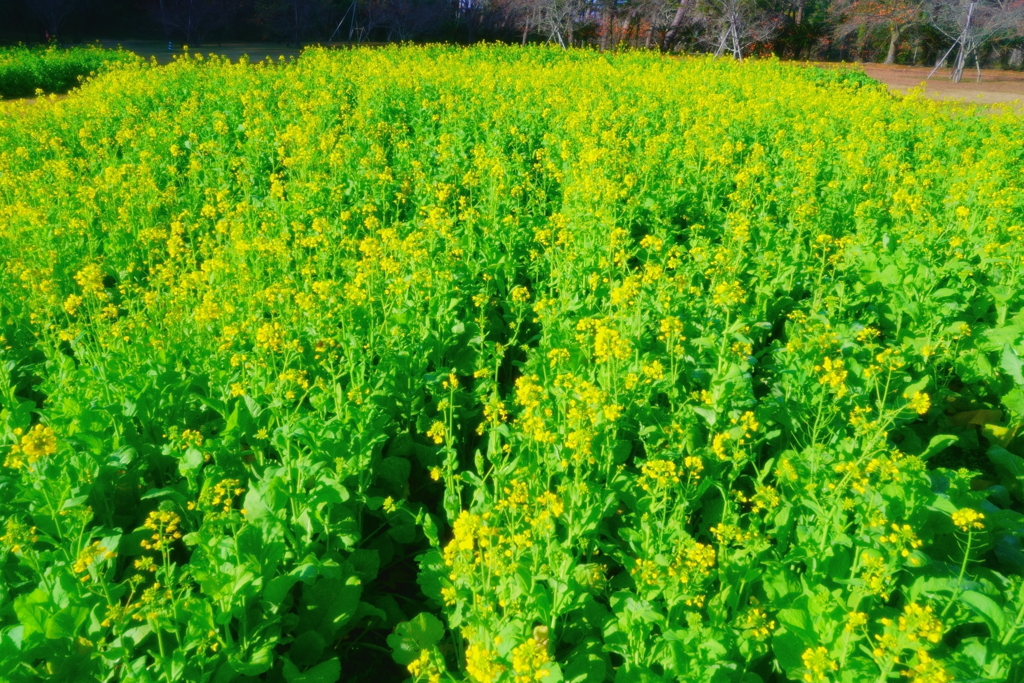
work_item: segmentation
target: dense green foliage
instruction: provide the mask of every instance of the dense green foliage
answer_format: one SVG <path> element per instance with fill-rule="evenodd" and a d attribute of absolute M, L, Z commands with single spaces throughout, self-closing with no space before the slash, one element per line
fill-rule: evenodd
<path fill-rule="evenodd" d="M 1024 416 L 1022 119 L 1011 114 L 984 117 L 776 61 L 737 62 L 489 47 L 311 51 L 295 62 L 254 65 L 188 58 L 163 69 L 139 64 L 101 74 L 71 97 L 0 116 L 0 676 L 11 680 L 212 681 L 456 680 L 476 683 L 686 681 L 1004 681 L 1024 678 L 1023 445 L 1015 438 Z"/>
<path fill-rule="evenodd" d="M 75 47 L 64 49 L 53 46 L 41 49 L 19 46 L 0 48 L 0 97 L 7 98 L 30 97 L 40 90 L 46 93 L 64 93 L 80 84 L 83 79 L 116 63 L 120 64 L 134 61 L 139 58 L 124 50 L 109 50 L 98 47 Z"/>
<path fill-rule="evenodd" d="M 844 85 L 852 87 L 866 86 L 871 87 L 878 87 L 878 82 L 865 74 L 863 70 L 851 65 L 840 65 L 824 67 L 815 65 L 807 67 L 806 77 L 814 83 L 821 86 L 836 85 Z"/>

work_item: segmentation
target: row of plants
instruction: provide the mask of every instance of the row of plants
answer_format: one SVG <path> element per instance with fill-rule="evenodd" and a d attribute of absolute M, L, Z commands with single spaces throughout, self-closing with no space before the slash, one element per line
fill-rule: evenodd
<path fill-rule="evenodd" d="M 76 87 L 86 78 L 116 65 L 132 63 L 140 58 L 129 52 L 121 49 L 113 50 L 95 46 L 61 48 L 55 45 L 44 47 L 30 47 L 19 45 L 0 48 L 0 98 L 18 98 L 31 97 L 41 93 L 65 93 Z"/>
<path fill-rule="evenodd" d="M 0 118 L 0 520 L 0 673 L 12 681 L 470 681 L 474 683 L 685 681 L 1007 681 L 1024 677 L 1023 449 L 1016 438 L 1024 413 L 1024 320 L 1018 283 L 1024 266 L 1021 119 L 1010 113 L 988 116 L 775 61 L 733 61 L 485 46 L 306 52 L 296 61 L 255 65 L 194 56 L 160 68 L 138 63 L 97 76 L 72 97 Z"/>

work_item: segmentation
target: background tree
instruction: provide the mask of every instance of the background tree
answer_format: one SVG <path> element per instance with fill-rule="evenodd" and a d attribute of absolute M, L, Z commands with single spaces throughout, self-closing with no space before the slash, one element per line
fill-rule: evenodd
<path fill-rule="evenodd" d="M 833 30 L 829 14 L 830 3 L 826 0 L 762 0 L 762 6 L 779 19 L 779 29 L 774 39 L 775 53 L 781 57 L 797 59 L 809 57 L 829 39 Z"/>
<path fill-rule="evenodd" d="M 835 33 L 837 40 L 841 40 L 855 33 L 859 33 L 863 38 L 882 34 L 889 40 L 884 64 L 894 64 L 901 39 L 914 29 L 927 21 L 926 9 L 923 0 L 833 0 L 830 10 L 836 25 Z"/>
<path fill-rule="evenodd" d="M 537 7 L 537 24 L 539 31 L 547 42 L 556 42 L 565 49 L 573 45 L 575 28 L 587 6 L 586 0 L 540 0 Z"/>
<path fill-rule="evenodd" d="M 440 0 L 371 0 L 366 6 L 366 33 L 371 36 L 381 29 L 384 33 L 382 37 L 385 41 L 403 41 L 412 40 L 425 35 L 436 34 L 449 17 L 449 8 Z"/>
<path fill-rule="evenodd" d="M 672 15 L 672 19 L 660 42 L 661 51 L 666 51 L 674 49 L 684 30 L 697 24 L 698 19 L 695 0 L 679 0 Z"/>
<path fill-rule="evenodd" d="M 210 34 L 228 24 L 240 10 L 242 6 L 240 0 L 159 0 L 152 8 L 158 18 L 163 32 L 163 37 L 169 40 L 177 38 L 187 45 L 201 45 Z"/>
<path fill-rule="evenodd" d="M 970 57 L 974 56 L 979 82 L 981 78 L 981 52 L 989 43 L 1002 39 L 1012 39 L 1021 35 L 1024 24 L 1024 0 L 936 0 L 931 7 L 930 14 L 933 26 L 952 41 L 952 45 L 938 61 L 932 74 L 942 65 L 951 53 L 955 54 L 951 75 L 953 82 L 960 82 L 965 67 Z"/>
<path fill-rule="evenodd" d="M 746 50 L 755 43 L 765 42 L 778 31 L 780 24 L 779 19 L 770 12 L 766 11 L 752 0 L 700 0 L 697 6 L 697 12 L 704 27 L 703 40 L 705 46 L 717 56 L 728 53 L 737 59 L 742 60 Z"/>
<path fill-rule="evenodd" d="M 521 41 L 524 18 L 530 11 L 533 3 L 520 0 L 487 0 L 480 8 L 476 15 L 476 26 L 474 30 L 476 36 L 481 39 L 508 42 Z"/>
<path fill-rule="evenodd" d="M 258 21 L 265 29 L 268 35 L 297 46 L 316 40 L 324 40 L 329 37 L 343 13 L 349 6 L 342 8 L 336 0 L 259 0 L 256 6 Z"/>
<path fill-rule="evenodd" d="M 849 59 L 847 51 L 854 48 L 858 59 L 934 64 L 937 59 L 951 66 L 956 81 L 969 66 L 1024 69 L 1024 0 L 663 0 L 0 0 L 0 42 L 40 42 L 45 32 L 63 39 L 173 39 L 197 46 L 210 41 L 282 41 L 295 46 L 323 41 L 452 41 L 551 42 L 565 47 L 588 46 L 612 51 L 622 45 L 673 52 L 714 52 L 742 57 L 754 49 L 789 59 Z"/>
<path fill-rule="evenodd" d="M 44 26 L 47 33 L 54 39 L 61 33 L 61 29 L 71 13 L 75 11 L 79 4 L 79 0 L 23 0 L 30 11 Z"/>

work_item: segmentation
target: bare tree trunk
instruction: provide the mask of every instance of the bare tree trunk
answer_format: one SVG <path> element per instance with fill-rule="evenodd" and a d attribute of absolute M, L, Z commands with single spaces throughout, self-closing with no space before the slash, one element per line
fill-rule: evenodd
<path fill-rule="evenodd" d="M 732 27 L 727 27 L 723 32 L 720 39 L 719 43 L 714 54 L 715 59 L 719 57 L 723 54 L 729 35 L 730 29 Z"/>
<path fill-rule="evenodd" d="M 1012 69 L 1019 69 L 1024 63 L 1024 51 L 1020 48 L 1012 48 L 1008 58 L 1008 66 Z"/>
<path fill-rule="evenodd" d="M 164 0 L 159 0 L 159 8 L 161 23 L 164 35 L 164 38 L 169 40 L 170 36 L 168 27 L 168 23 L 164 4 Z"/>
<path fill-rule="evenodd" d="M 973 15 L 977 3 L 976 0 L 970 3 L 965 24 L 958 40 L 959 47 L 951 76 L 953 82 L 958 83 L 961 81 L 963 70 L 970 51 L 968 44 Z"/>
<path fill-rule="evenodd" d="M 688 0 L 680 0 L 679 4 L 669 29 L 665 35 L 660 46 L 662 51 L 666 51 L 671 50 L 675 42 L 688 8 Z"/>
<path fill-rule="evenodd" d="M 798 0 L 795 14 L 794 23 L 798 26 L 802 25 L 805 10 L 806 0 Z"/>
<path fill-rule="evenodd" d="M 894 64 L 896 55 L 896 52 L 900 36 L 901 30 L 898 24 L 893 23 L 890 28 L 890 40 L 887 55 L 884 64 L 889 65 Z"/>
<path fill-rule="evenodd" d="M 966 58 L 964 46 L 961 46 L 958 52 L 951 75 L 951 79 L 954 83 L 958 83 L 962 80 L 962 75 Z"/>
<path fill-rule="evenodd" d="M 611 41 L 611 33 L 614 29 L 614 25 L 612 15 L 612 9 L 609 2 L 606 1 L 602 3 L 601 12 L 601 19 L 603 23 L 599 45 L 600 52 L 603 52 L 607 50 Z"/>
<path fill-rule="evenodd" d="M 926 80 L 931 78 L 939 68 L 943 67 L 949 55 L 958 43 L 954 43 L 954 45 L 950 47 L 951 48 L 937 60 L 935 65 L 933 69 L 929 74 Z"/>

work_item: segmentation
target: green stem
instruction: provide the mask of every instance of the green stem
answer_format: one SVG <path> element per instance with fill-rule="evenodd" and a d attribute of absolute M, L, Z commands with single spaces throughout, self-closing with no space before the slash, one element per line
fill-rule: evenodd
<path fill-rule="evenodd" d="M 973 537 L 973 533 L 969 528 L 966 547 L 963 560 L 961 564 L 956 586 L 950 600 L 940 615 L 941 619 L 945 617 L 962 592 L 961 588 L 966 569 L 967 564 L 969 560 Z"/>

